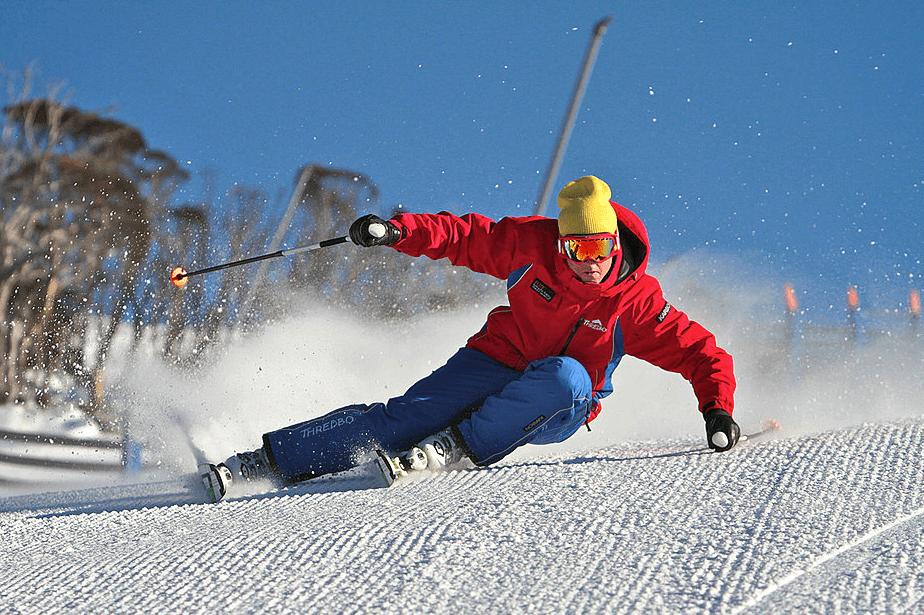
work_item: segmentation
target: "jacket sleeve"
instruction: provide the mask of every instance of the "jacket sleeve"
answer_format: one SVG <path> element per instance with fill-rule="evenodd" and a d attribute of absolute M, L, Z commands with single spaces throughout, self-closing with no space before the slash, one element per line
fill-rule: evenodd
<path fill-rule="evenodd" d="M 660 285 L 653 277 L 646 275 L 639 282 L 642 286 L 641 292 L 620 322 L 623 328 L 625 349 L 627 353 L 666 370 L 680 374 L 691 383 L 702 413 L 713 408 L 721 408 L 733 414 L 736 383 L 731 355 L 718 346 L 713 334 L 699 324 L 690 320 L 686 314 L 670 305 L 664 298 Z"/>
<path fill-rule="evenodd" d="M 391 220 L 402 230 L 402 238 L 392 248 L 412 256 L 426 256 L 432 259 L 448 258 L 454 265 L 463 266 L 480 273 L 484 273 L 504 280 L 513 269 L 519 238 L 517 231 L 518 223 L 515 219 L 505 218 L 497 222 L 484 216 L 472 213 L 461 217 L 445 212 L 437 214 L 398 214 Z"/>

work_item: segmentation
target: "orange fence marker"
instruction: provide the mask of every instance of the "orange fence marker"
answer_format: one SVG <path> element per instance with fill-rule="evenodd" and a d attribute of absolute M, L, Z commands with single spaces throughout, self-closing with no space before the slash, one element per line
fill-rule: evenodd
<path fill-rule="evenodd" d="M 795 292 L 794 287 L 788 283 L 784 285 L 784 290 L 786 303 L 786 307 L 789 312 L 794 313 L 798 310 L 798 299 Z"/>
<path fill-rule="evenodd" d="M 850 286 L 848 290 L 847 301 L 848 299 L 848 308 L 852 311 L 856 311 L 859 307 L 859 299 L 858 292 L 856 286 Z"/>

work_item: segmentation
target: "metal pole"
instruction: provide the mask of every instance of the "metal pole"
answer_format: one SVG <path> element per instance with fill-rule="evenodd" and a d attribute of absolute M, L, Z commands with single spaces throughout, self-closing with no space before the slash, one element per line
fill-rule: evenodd
<path fill-rule="evenodd" d="M 536 205 L 535 215 L 543 215 L 558 173 L 576 118 L 578 110 L 589 80 L 602 38 L 605 33 L 607 27 L 612 20 L 612 15 L 601 20 L 595 25 L 592 37 L 586 52 L 581 72 L 575 86 L 570 105 L 561 128 L 559 139 L 546 175 L 544 184 Z"/>
<path fill-rule="evenodd" d="M 268 250 L 272 252 L 277 250 L 300 202 L 304 196 L 304 191 L 309 178 L 314 171 L 315 165 L 309 165 L 302 168 L 296 188 L 291 197 L 284 215 L 279 224 Z M 246 314 L 249 310 L 258 287 L 266 273 L 266 264 L 262 264 L 248 286 L 247 294 L 240 310 L 240 314 Z"/>

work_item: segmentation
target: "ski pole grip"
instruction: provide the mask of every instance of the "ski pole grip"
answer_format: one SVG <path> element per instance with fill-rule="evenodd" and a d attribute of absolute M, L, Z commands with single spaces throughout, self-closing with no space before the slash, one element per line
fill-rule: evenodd
<path fill-rule="evenodd" d="M 369 234 L 376 238 L 380 238 L 384 236 L 386 232 L 386 228 L 383 224 L 379 223 L 373 223 L 369 225 L 368 230 Z"/>

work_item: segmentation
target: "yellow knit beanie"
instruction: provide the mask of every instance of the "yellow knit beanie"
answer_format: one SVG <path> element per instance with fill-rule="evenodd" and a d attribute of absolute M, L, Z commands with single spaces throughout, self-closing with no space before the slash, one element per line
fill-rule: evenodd
<path fill-rule="evenodd" d="M 601 233 L 617 233 L 617 216 L 610 202 L 611 190 L 606 183 L 594 176 L 586 176 L 565 185 L 558 195 L 557 203 L 561 210 L 558 219 L 560 236 L 575 235 L 585 235 Z"/>

